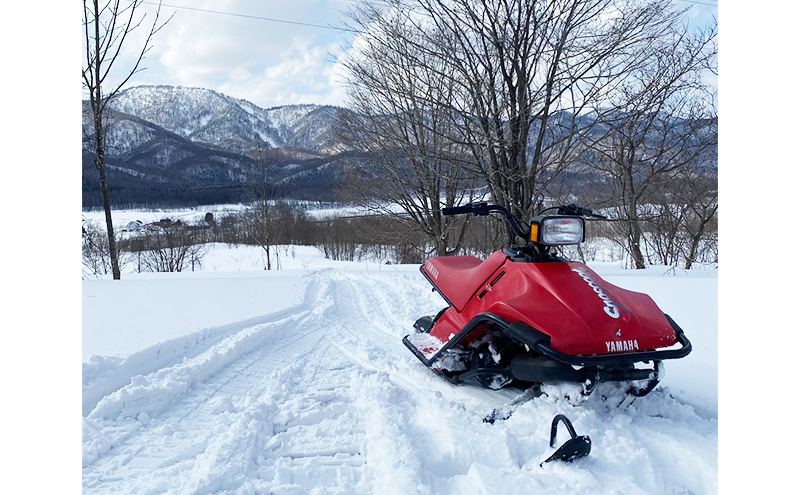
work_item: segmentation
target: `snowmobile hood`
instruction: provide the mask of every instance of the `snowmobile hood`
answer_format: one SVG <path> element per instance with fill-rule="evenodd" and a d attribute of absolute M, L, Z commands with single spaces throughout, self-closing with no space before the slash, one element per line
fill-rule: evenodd
<path fill-rule="evenodd" d="M 671 346 L 677 342 L 675 332 L 662 312 L 648 295 L 623 289 L 606 282 L 584 264 L 575 262 L 529 263 L 517 263 L 509 261 L 503 266 L 507 273 L 495 287 L 491 296 L 487 296 L 485 310 L 511 321 L 522 321 L 551 337 L 550 345 L 558 351 L 569 354 L 591 355 L 652 350 Z M 547 311 L 536 310 L 546 306 Z"/>

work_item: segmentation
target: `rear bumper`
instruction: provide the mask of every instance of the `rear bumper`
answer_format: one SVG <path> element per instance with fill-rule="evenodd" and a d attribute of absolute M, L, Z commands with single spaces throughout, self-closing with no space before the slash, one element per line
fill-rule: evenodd
<path fill-rule="evenodd" d="M 628 352 L 597 355 L 572 355 L 559 352 L 549 345 L 550 337 L 521 322 L 517 322 L 507 325 L 504 329 L 508 335 L 525 344 L 530 348 L 557 361 L 574 366 L 611 366 L 641 362 L 683 358 L 691 352 L 692 348 L 691 343 L 683 331 L 669 315 L 664 315 L 675 332 L 680 348 L 674 348 L 646 351 Z"/>
<path fill-rule="evenodd" d="M 427 355 L 405 336 L 402 341 L 414 355 L 430 369 L 454 383 L 459 383 L 479 375 L 508 374 L 519 380 L 529 382 L 575 382 L 584 384 L 584 393 L 589 394 L 599 382 L 648 380 L 643 387 L 633 386 L 627 392 L 640 398 L 650 392 L 658 384 L 661 360 L 683 358 L 691 352 L 691 343 L 682 330 L 670 316 L 664 315 L 675 332 L 677 341 L 680 347 L 657 350 L 595 355 L 570 355 L 557 351 L 550 346 L 550 337 L 521 322 L 510 323 L 492 313 L 482 313 L 474 318 L 446 343 Z M 510 337 L 527 346 L 528 352 L 513 357 L 506 367 L 477 368 L 460 371 L 445 371 L 437 363 L 446 353 L 479 327 L 487 324 L 497 326 Z M 435 319 L 419 322 L 418 332 L 427 334 L 434 323 Z M 633 365 L 640 362 L 652 362 L 652 369 L 637 368 Z"/>

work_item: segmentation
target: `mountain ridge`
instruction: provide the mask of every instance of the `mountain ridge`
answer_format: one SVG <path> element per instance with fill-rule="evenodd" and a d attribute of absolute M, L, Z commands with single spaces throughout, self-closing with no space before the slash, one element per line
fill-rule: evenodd
<path fill-rule="evenodd" d="M 234 98 L 212 90 L 177 86 L 136 86 L 122 91 L 109 103 L 106 159 L 115 202 L 127 203 L 227 201 L 247 201 L 247 184 L 263 173 L 276 195 L 307 199 L 332 200 L 335 183 L 339 176 L 335 165 L 345 148 L 335 137 L 333 129 L 340 108 L 309 104 L 281 106 L 263 109 L 248 101 Z M 84 101 L 84 136 L 83 165 L 84 207 L 99 205 L 99 179 L 92 163 L 93 151 L 87 144 L 92 131 L 88 102 Z"/>

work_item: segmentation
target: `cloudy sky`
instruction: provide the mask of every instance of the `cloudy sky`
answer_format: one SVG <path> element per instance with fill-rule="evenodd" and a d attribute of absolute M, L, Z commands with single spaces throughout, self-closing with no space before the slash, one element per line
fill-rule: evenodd
<path fill-rule="evenodd" d="M 350 40 L 350 34 L 341 29 L 344 19 L 340 11 L 346 10 L 351 0 L 165 0 L 161 8 L 161 21 L 173 16 L 155 37 L 143 63 L 144 69 L 127 85 L 161 84 L 208 88 L 235 97 L 245 99 L 265 108 L 294 103 L 343 104 L 344 90 L 333 74 L 336 59 Z M 157 1 L 146 0 L 140 9 L 146 14 L 145 23 L 152 25 Z M 127 46 L 139 48 L 141 44 L 132 42 Z"/>
<path fill-rule="evenodd" d="M 335 74 L 335 61 L 352 38 L 352 34 L 339 29 L 347 21 L 343 13 L 354 0 L 165 0 L 162 5 L 161 20 L 173 17 L 157 34 L 143 64 L 144 68 L 128 85 L 175 85 L 205 88 L 250 101 L 264 108 L 289 104 L 308 103 L 342 105 L 344 101 L 344 90 Z M 702 25 L 717 14 L 716 0 L 675 0 L 677 6 L 691 6 L 690 18 L 695 24 Z M 156 1 L 145 0 L 142 11 L 147 14 L 145 23 L 153 23 Z M 127 47 L 139 49 L 139 44 L 131 41 Z"/>

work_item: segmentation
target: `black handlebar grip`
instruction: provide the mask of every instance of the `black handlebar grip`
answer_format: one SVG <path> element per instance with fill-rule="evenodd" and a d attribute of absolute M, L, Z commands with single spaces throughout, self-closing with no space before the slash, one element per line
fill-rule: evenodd
<path fill-rule="evenodd" d="M 467 206 L 447 207 L 442 209 L 442 214 L 446 216 L 461 214 L 467 214 L 473 212 L 473 205 L 465 205 Z"/>

